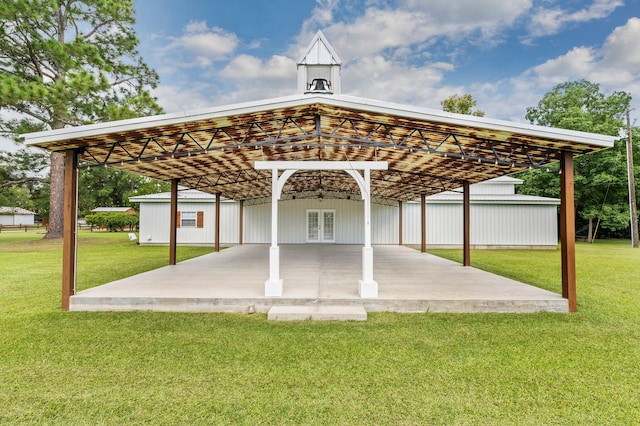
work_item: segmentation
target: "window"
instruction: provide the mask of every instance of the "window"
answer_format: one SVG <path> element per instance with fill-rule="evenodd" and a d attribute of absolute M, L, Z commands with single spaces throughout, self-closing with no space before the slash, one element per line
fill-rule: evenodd
<path fill-rule="evenodd" d="M 191 227 L 204 228 L 204 211 L 177 211 L 177 217 L 176 224 L 177 228 L 186 227 Z"/>
<path fill-rule="evenodd" d="M 181 217 L 180 226 L 183 227 L 196 227 L 196 212 L 194 211 L 185 211 L 181 212 Z"/>

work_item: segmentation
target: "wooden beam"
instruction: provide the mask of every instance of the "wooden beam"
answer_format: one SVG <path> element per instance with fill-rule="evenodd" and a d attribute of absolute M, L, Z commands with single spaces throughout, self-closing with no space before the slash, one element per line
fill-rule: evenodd
<path fill-rule="evenodd" d="M 426 252 L 426 195 L 421 193 L 421 252 L 424 253 Z"/>
<path fill-rule="evenodd" d="M 470 185 L 468 181 L 464 181 L 463 184 L 463 266 L 471 266 L 470 253 Z"/>
<path fill-rule="evenodd" d="M 399 234 L 398 239 L 398 245 L 403 245 L 403 205 L 402 201 L 398 201 L 399 214 L 398 217 L 399 228 L 398 230 Z"/>
<path fill-rule="evenodd" d="M 561 196 L 560 219 L 561 242 L 562 296 L 568 300 L 568 304 L 569 312 L 577 312 L 576 280 L 575 255 L 575 217 L 574 194 L 574 176 L 573 155 L 571 152 L 563 151 L 561 157 Z"/>
<path fill-rule="evenodd" d="M 169 265 L 176 265 L 177 232 L 178 208 L 178 185 L 179 179 L 171 179 L 170 214 L 170 224 L 169 247 Z"/>
<path fill-rule="evenodd" d="M 64 190 L 63 227 L 63 263 L 62 286 L 62 309 L 67 312 L 69 309 L 70 296 L 75 294 L 76 286 L 77 235 L 77 206 L 78 186 L 77 182 L 78 176 L 78 155 L 76 151 L 72 150 L 65 151 Z"/>
<path fill-rule="evenodd" d="M 243 223 L 244 205 L 244 201 L 240 199 L 239 206 L 239 244 L 242 245 L 243 243 Z"/>
<path fill-rule="evenodd" d="M 219 245 L 220 237 L 220 209 L 221 197 L 220 193 L 216 193 L 215 204 L 216 204 L 215 211 L 215 246 L 214 251 L 219 253 L 220 249 L 220 243 Z"/>

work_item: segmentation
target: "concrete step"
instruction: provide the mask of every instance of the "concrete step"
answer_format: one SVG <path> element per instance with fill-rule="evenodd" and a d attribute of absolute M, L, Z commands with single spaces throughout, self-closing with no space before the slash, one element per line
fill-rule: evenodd
<path fill-rule="evenodd" d="M 329 320 L 336 321 L 340 320 L 363 321 L 367 320 L 367 314 L 363 306 L 351 305 L 332 305 L 310 306 L 301 305 L 291 306 L 284 305 L 282 306 L 272 306 L 268 312 L 268 320 L 281 321 L 323 320 Z"/>

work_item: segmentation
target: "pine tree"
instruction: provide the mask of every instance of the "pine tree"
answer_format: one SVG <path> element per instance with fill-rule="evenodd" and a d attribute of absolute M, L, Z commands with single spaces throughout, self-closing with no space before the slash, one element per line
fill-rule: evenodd
<path fill-rule="evenodd" d="M 0 114 L 0 133 L 15 136 L 26 131 L 41 129 L 56 129 L 65 127 L 159 113 L 161 109 L 148 91 L 158 83 L 158 75 L 142 60 L 137 49 L 139 42 L 133 28 L 135 22 L 133 0 L 8 0 L 0 3 Z M 50 160 L 50 198 L 48 238 L 60 238 L 62 234 L 64 155 L 52 152 Z"/>

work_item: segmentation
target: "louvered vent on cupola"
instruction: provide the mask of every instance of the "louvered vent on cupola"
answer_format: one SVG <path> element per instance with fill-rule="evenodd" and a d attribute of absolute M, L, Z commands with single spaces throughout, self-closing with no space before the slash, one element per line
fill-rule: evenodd
<path fill-rule="evenodd" d="M 340 59 L 321 31 L 318 31 L 309 46 L 306 50 L 304 56 L 299 60 L 297 65 L 298 71 L 298 93 L 305 93 L 340 94 L 340 77 L 341 61 Z"/>

